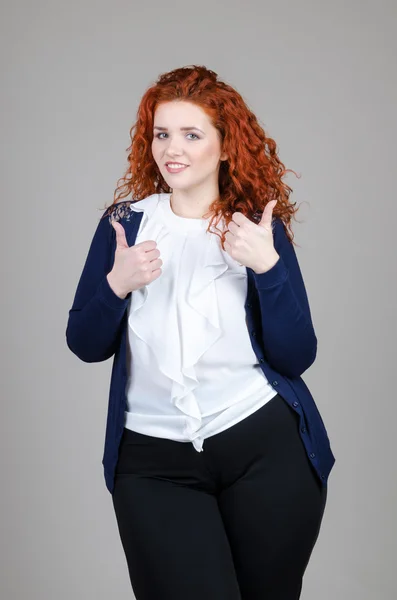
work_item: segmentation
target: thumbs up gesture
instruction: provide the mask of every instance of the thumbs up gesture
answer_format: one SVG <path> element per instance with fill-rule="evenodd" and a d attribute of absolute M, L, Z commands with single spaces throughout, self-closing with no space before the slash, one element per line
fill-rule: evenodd
<path fill-rule="evenodd" d="M 277 201 L 271 201 L 266 205 L 259 223 L 255 224 L 241 212 L 234 212 L 225 235 L 225 249 L 231 257 L 244 266 L 252 268 L 257 274 L 264 273 L 274 266 L 278 260 L 279 256 L 274 247 L 272 228 L 272 213 Z"/>
<path fill-rule="evenodd" d="M 121 298 L 125 298 L 129 293 L 150 283 L 161 275 L 162 272 L 160 267 L 163 263 L 159 257 L 161 252 L 157 249 L 157 243 L 151 240 L 147 240 L 130 247 L 128 245 L 123 226 L 113 219 L 112 224 L 116 234 L 116 247 L 113 268 L 107 276 L 108 282 L 115 294 Z"/>

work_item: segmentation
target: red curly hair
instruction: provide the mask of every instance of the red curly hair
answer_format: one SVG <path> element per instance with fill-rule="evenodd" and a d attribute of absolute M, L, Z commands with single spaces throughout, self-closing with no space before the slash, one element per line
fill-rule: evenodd
<path fill-rule="evenodd" d="M 234 88 L 218 79 L 218 75 L 204 66 L 192 65 L 161 74 L 154 85 L 148 88 L 141 100 L 137 113 L 137 120 L 130 130 L 131 144 L 128 149 L 128 168 L 117 183 L 112 206 L 131 194 L 133 203 L 156 193 L 168 193 L 172 191 L 160 173 L 151 151 L 155 110 L 160 103 L 172 101 L 187 101 L 199 106 L 210 118 L 213 126 L 220 132 L 222 151 L 227 153 L 229 159 L 221 162 L 219 174 L 219 196 L 208 209 L 213 215 L 209 224 L 209 230 L 214 220 L 223 217 L 227 226 L 231 220 L 233 212 L 239 211 L 255 222 L 259 221 L 262 212 L 269 201 L 277 199 L 272 216 L 282 218 L 285 228 L 290 227 L 291 217 L 298 209 L 288 201 L 292 189 L 281 180 L 288 171 L 299 177 L 295 172 L 285 167 L 278 157 L 276 142 L 267 136 L 254 114 Z M 293 242 L 293 234 L 290 229 L 287 234 L 289 241 Z M 220 237 L 223 248 L 226 229 Z"/>

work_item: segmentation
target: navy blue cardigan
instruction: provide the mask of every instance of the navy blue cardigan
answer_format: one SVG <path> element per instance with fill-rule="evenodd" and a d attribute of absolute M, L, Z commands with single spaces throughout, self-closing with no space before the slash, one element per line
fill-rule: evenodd
<path fill-rule="evenodd" d="M 274 246 L 280 258 L 272 268 L 263 274 L 257 274 L 247 267 L 247 294 L 245 305 L 248 328 L 253 350 L 267 379 L 271 384 L 299 416 L 299 432 L 310 461 L 323 486 L 327 485 L 328 477 L 335 461 L 324 424 L 313 398 L 301 376 L 315 361 L 317 349 L 317 341 L 312 322 L 308 300 L 303 280 L 293 245 L 289 242 L 281 219 L 276 217 L 273 221 Z M 127 380 L 126 354 L 128 306 L 131 293 L 124 300 L 115 295 L 106 278 L 113 265 L 116 245 L 115 232 L 110 221 L 110 216 L 117 219 L 124 227 L 128 244 L 134 246 L 143 213 L 130 210 L 131 200 L 114 204 L 104 211 L 94 234 L 80 278 L 68 319 L 66 333 L 67 345 L 74 354 L 84 362 L 102 362 L 114 355 L 110 387 L 103 460 L 104 474 L 107 488 L 112 494 L 119 446 L 124 427 L 124 412 L 126 408 L 125 388 Z"/>

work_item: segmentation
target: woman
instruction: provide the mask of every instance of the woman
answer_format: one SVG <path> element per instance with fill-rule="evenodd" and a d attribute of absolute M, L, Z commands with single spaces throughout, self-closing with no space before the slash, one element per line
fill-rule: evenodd
<path fill-rule="evenodd" d="M 93 238 L 68 319 L 67 345 L 84 362 L 99 362 L 114 356 L 103 460 L 105 479 L 112 498 L 133 591 L 138 600 L 263 600 L 294 600 L 300 597 L 303 576 L 319 533 L 326 502 L 328 477 L 335 460 L 321 416 L 301 376 L 316 359 L 317 342 L 305 288 L 288 227 L 296 209 L 288 200 L 291 189 L 281 180 L 286 171 L 278 157 L 275 142 L 267 136 L 239 94 L 207 68 L 194 65 L 163 74 L 141 99 L 125 174 L 115 192 L 114 202 L 103 214 Z"/>

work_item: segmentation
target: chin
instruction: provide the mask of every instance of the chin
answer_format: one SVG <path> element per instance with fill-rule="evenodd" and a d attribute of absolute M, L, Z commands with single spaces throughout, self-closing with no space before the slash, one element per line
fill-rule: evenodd
<path fill-rule="evenodd" d="M 184 182 L 185 183 L 169 180 L 165 179 L 167 180 L 165 180 L 168 186 L 173 190 L 186 190 L 192 187 L 192 185 L 193 184 Z"/>

